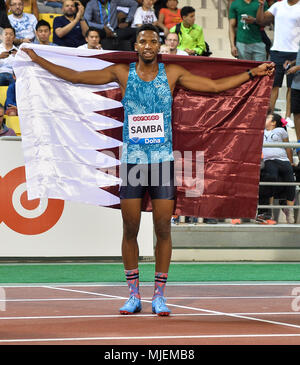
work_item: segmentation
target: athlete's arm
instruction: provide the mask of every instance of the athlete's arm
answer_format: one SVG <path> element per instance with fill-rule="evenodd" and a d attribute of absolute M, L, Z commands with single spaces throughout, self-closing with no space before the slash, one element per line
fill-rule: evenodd
<path fill-rule="evenodd" d="M 54 75 L 65 80 L 75 84 L 84 84 L 99 85 L 106 84 L 112 82 L 118 82 L 119 84 L 118 69 L 121 67 L 117 65 L 110 66 L 102 70 L 78 71 L 54 64 L 50 62 L 42 57 L 38 56 L 32 49 L 24 48 L 21 50 L 28 54 L 31 60 Z"/>
<path fill-rule="evenodd" d="M 174 79 L 173 75 L 177 76 L 176 82 L 187 89 L 195 91 L 208 92 L 218 93 L 229 89 L 234 88 L 239 86 L 250 79 L 250 74 L 246 71 L 240 74 L 214 80 L 209 78 L 194 75 L 185 69 L 179 66 L 175 66 L 172 70 L 170 68 L 168 74 L 170 74 L 171 86 L 173 83 Z M 271 76 L 274 70 L 274 64 L 270 63 L 264 63 L 250 70 L 253 76 L 264 76 L 266 75 Z"/>

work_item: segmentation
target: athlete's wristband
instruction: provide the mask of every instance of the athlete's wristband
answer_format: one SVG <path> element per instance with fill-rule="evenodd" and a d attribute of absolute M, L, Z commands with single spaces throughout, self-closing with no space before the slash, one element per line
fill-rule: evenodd
<path fill-rule="evenodd" d="M 250 69 L 248 69 L 247 72 L 251 80 L 254 80 L 255 77 L 252 73 Z"/>

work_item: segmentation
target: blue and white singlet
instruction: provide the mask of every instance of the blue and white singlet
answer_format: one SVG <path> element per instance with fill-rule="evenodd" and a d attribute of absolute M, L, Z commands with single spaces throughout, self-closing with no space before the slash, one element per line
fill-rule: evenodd
<path fill-rule="evenodd" d="M 130 67 L 125 95 L 122 101 L 124 108 L 123 143 L 123 148 L 121 160 L 122 163 L 137 164 L 142 164 L 157 163 L 174 160 L 172 145 L 172 104 L 173 98 L 170 90 L 164 65 L 163 63 L 159 63 L 159 70 L 155 79 L 149 82 L 144 81 L 137 75 L 136 68 L 136 63 L 131 63 Z"/>

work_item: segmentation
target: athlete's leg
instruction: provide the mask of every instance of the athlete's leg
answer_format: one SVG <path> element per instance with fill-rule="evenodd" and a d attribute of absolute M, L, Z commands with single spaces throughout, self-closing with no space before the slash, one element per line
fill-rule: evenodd
<path fill-rule="evenodd" d="M 155 267 L 155 281 L 154 292 L 152 300 L 152 311 L 160 316 L 168 316 L 171 312 L 165 303 L 164 293 L 167 281 L 172 251 L 171 228 L 171 219 L 173 212 L 174 204 L 174 200 L 160 199 L 152 200 L 154 228 L 157 240 L 156 242 L 155 255 L 156 262 Z"/>
<path fill-rule="evenodd" d="M 142 308 L 140 299 L 139 286 L 139 274 L 138 263 L 139 251 L 137 239 L 140 224 L 141 210 L 141 199 L 121 199 L 121 209 L 123 221 L 122 257 L 125 271 L 125 275 L 130 294 L 130 298 L 120 309 L 120 314 L 132 314 L 136 312 L 140 312 Z"/>
<path fill-rule="evenodd" d="M 138 246 L 137 237 L 139 230 L 141 215 L 141 211 L 142 199 L 121 199 L 121 208 L 123 223 L 123 228 L 122 251 L 122 257 L 125 270 L 130 270 L 138 268 L 138 262 L 139 250 Z"/>
<path fill-rule="evenodd" d="M 155 253 L 155 257 L 156 261 L 155 268 L 156 272 L 161 272 L 168 273 L 170 263 L 172 250 L 171 231 L 171 218 L 173 213 L 174 205 L 174 200 L 160 199 L 152 199 L 153 216 L 154 228 L 157 240 L 156 244 Z"/>

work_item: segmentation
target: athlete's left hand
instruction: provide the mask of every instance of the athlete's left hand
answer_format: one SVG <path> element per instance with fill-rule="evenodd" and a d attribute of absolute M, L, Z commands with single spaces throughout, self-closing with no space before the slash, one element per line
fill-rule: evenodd
<path fill-rule="evenodd" d="M 251 70 L 252 74 L 255 76 L 272 76 L 274 72 L 275 68 L 275 64 L 273 63 L 264 63 Z"/>

